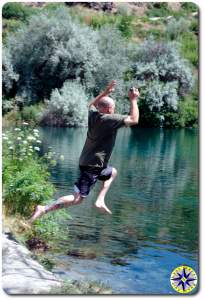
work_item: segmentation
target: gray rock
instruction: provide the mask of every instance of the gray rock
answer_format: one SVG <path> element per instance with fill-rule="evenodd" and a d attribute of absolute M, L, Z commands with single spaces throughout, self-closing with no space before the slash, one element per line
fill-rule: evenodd
<path fill-rule="evenodd" d="M 49 294 L 50 290 L 56 287 L 61 287 L 62 281 L 50 272 L 48 271 L 36 261 L 31 258 L 32 254 L 29 250 L 15 241 L 11 239 L 7 234 L 3 234 L 2 243 L 3 244 L 2 249 L 2 284 L 4 291 L 8 294 Z"/>

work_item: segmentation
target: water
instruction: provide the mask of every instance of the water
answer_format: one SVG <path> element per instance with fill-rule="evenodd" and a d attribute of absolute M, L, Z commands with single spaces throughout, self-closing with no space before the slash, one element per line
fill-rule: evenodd
<path fill-rule="evenodd" d="M 183 264 L 190 266 L 198 273 L 198 153 L 198 131 L 191 129 L 175 129 L 171 130 L 155 129 L 136 129 L 124 128 L 119 131 L 110 164 L 116 167 L 118 171 L 118 175 L 107 195 L 106 201 L 113 214 L 112 216 L 101 215 L 93 207 L 101 182 L 97 183 L 87 199 L 81 205 L 70 208 L 68 212 L 73 219 L 60 220 L 69 225 L 69 233 L 65 232 L 69 237 L 64 242 L 59 238 L 59 243 L 63 251 L 59 253 L 50 253 L 57 263 L 53 271 L 63 278 L 68 278 L 98 280 L 112 287 L 114 294 L 177 294 L 171 287 L 169 279 L 173 269 Z M 64 155 L 65 160 L 52 169 L 51 179 L 57 190 L 55 198 L 72 193 L 74 183 L 78 175 L 78 161 L 86 136 L 86 129 L 48 128 L 39 128 L 43 139 L 43 151 L 47 151 L 48 147 L 52 146 L 55 153 Z M 79 258 L 66 255 L 70 245 L 73 250 L 88 254 L 88 258 Z M 123 265 L 114 264 L 118 258 L 122 260 Z"/>

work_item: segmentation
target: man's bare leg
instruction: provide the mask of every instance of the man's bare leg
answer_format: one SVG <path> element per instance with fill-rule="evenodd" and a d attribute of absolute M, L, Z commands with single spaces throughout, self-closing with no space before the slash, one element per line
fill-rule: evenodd
<path fill-rule="evenodd" d="M 74 195 L 70 195 L 61 197 L 55 202 L 49 205 L 44 206 L 40 205 L 37 206 L 35 211 L 34 213 L 28 222 L 30 224 L 32 224 L 35 220 L 39 218 L 46 213 L 59 209 L 68 207 L 72 205 L 80 204 L 83 200 L 83 196 L 82 198 L 79 193 L 75 193 Z"/>
<path fill-rule="evenodd" d="M 117 170 L 114 168 L 112 168 L 112 173 L 111 178 L 103 182 L 103 185 L 101 190 L 99 194 L 95 203 L 95 207 L 101 211 L 103 213 L 105 213 L 112 214 L 112 213 L 108 208 L 105 203 L 105 198 L 106 194 L 108 191 L 112 183 L 117 175 Z"/>

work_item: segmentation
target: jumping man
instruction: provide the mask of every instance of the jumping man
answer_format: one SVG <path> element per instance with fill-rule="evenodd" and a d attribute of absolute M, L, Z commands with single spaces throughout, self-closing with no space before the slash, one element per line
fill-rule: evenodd
<path fill-rule="evenodd" d="M 117 170 L 113 167 L 109 166 L 108 164 L 115 142 L 117 131 L 120 128 L 124 126 L 131 126 L 137 124 L 139 119 L 139 112 L 137 102 L 139 95 L 138 89 L 134 88 L 131 89 L 128 94 L 130 101 L 131 107 L 129 115 L 125 115 L 115 114 L 115 103 L 113 99 L 107 96 L 113 91 L 117 81 L 113 80 L 102 93 L 89 103 L 88 129 L 87 136 L 79 161 L 80 176 L 74 186 L 74 194 L 61 197 L 55 202 L 53 204 L 45 206 L 38 205 L 33 215 L 29 221 L 31 223 L 44 214 L 58 209 L 68 207 L 72 205 L 80 204 L 88 195 L 92 186 L 99 180 L 102 181 L 102 187 L 96 200 L 95 207 L 103 213 L 112 214 L 105 203 L 105 196 L 117 174 Z"/>

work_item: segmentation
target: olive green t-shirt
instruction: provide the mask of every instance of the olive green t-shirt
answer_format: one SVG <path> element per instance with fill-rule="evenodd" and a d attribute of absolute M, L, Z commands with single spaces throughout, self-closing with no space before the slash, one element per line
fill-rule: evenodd
<path fill-rule="evenodd" d="M 87 137 L 79 161 L 79 166 L 102 167 L 106 167 L 110 158 L 115 142 L 117 131 L 119 128 L 125 125 L 124 120 L 127 116 L 118 114 L 105 114 L 99 113 L 95 107 L 92 105 L 89 111 L 88 122 L 88 128 Z"/>

